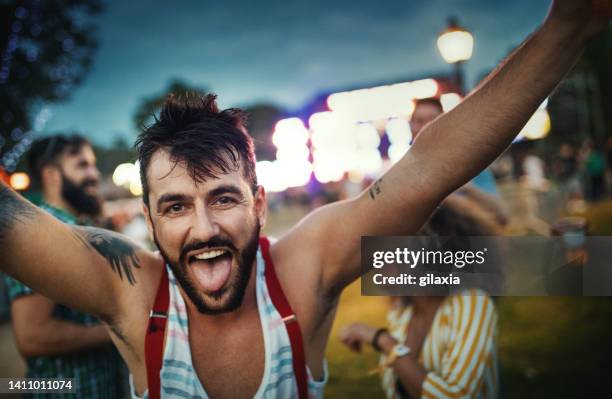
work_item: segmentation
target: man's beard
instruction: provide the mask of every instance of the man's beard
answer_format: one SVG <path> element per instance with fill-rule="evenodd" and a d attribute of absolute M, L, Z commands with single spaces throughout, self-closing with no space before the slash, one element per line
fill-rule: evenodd
<path fill-rule="evenodd" d="M 244 250 L 239 251 L 230 239 L 222 236 L 215 236 L 205 242 L 192 242 L 183 247 L 178 262 L 171 262 L 154 232 L 154 240 L 162 256 L 171 269 L 180 286 L 201 314 L 215 315 L 234 311 L 241 306 L 252 271 L 254 261 L 257 253 L 259 242 L 260 225 L 258 220 Z M 227 286 L 208 296 L 215 301 L 219 300 L 227 293 L 227 298 L 220 304 L 207 303 L 205 295 L 201 293 L 196 284 L 187 273 L 189 266 L 186 254 L 191 251 L 206 248 L 214 248 L 225 247 L 230 249 L 233 257 L 237 257 L 237 272 Z"/>
<path fill-rule="evenodd" d="M 61 195 L 72 208 L 80 214 L 85 214 L 91 216 L 96 216 L 100 214 L 101 210 L 101 203 L 98 197 L 95 195 L 88 194 L 85 190 L 88 186 L 96 186 L 99 182 L 94 179 L 85 179 L 80 184 L 76 184 L 72 181 L 62 172 L 62 188 Z"/>

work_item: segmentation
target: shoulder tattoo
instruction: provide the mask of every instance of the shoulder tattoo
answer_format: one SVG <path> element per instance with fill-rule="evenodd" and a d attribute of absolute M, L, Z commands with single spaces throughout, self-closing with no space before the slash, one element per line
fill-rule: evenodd
<path fill-rule="evenodd" d="M 24 199 L 20 198 L 18 194 L 4 184 L 0 182 L 0 244 L 4 241 L 16 223 L 26 223 L 29 221 L 34 221 L 36 214 L 34 206 Z"/>
<path fill-rule="evenodd" d="M 133 268 L 140 268 L 140 261 L 133 244 L 128 241 L 118 234 L 107 230 L 96 228 L 86 227 L 88 228 L 79 228 L 74 230 L 76 236 L 88 249 L 97 251 L 104 258 L 115 273 L 122 279 L 124 276 L 131 285 L 135 285 L 136 281 L 133 272 Z"/>

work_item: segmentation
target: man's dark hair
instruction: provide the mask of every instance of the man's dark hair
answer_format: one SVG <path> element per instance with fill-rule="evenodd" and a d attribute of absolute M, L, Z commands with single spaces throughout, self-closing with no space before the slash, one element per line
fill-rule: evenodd
<path fill-rule="evenodd" d="M 173 163 L 184 162 L 191 178 L 198 182 L 217 177 L 219 173 L 227 173 L 239 169 L 241 162 L 244 169 L 244 176 L 255 192 L 257 185 L 255 166 L 256 162 L 253 141 L 246 130 L 246 115 L 242 110 L 233 108 L 220 111 L 216 102 L 216 94 L 199 95 L 191 92 L 183 96 L 170 95 L 163 105 L 159 115 L 153 124 L 145 129 L 138 137 L 135 145 L 138 152 L 144 203 L 149 207 L 147 172 L 151 158 L 156 151 L 162 149 L 168 152 Z"/>
<path fill-rule="evenodd" d="M 431 105 L 439 109 L 440 112 L 443 113 L 443 108 L 441 103 L 439 99 L 435 97 L 427 97 L 429 98 L 417 99 L 415 101 L 415 109 L 420 105 Z"/>
<path fill-rule="evenodd" d="M 30 172 L 33 178 L 34 183 L 40 187 L 42 180 L 42 169 L 49 165 L 57 165 L 60 157 L 65 154 L 77 155 L 85 145 L 90 145 L 89 141 L 80 135 L 76 134 L 68 136 L 61 134 L 50 136 L 36 140 L 32 145 L 27 156 Z"/>

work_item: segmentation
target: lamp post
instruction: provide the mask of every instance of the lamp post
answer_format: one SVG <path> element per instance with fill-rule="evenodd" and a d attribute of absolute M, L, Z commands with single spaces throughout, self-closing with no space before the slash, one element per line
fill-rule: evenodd
<path fill-rule="evenodd" d="M 448 25 L 446 29 L 441 32 L 438 36 L 437 42 L 438 48 L 444 60 L 454 66 L 454 82 L 461 95 L 463 95 L 463 78 L 462 63 L 470 59 L 472 55 L 474 40 L 472 34 L 467 30 L 460 27 L 455 16 L 448 19 Z"/>

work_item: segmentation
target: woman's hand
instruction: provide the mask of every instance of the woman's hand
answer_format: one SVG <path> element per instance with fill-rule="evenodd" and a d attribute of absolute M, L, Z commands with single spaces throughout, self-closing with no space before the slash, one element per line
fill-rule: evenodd
<path fill-rule="evenodd" d="M 362 323 L 357 322 L 345 327 L 339 335 L 340 340 L 352 350 L 359 353 L 361 351 L 364 344 L 371 344 L 377 329 Z"/>

